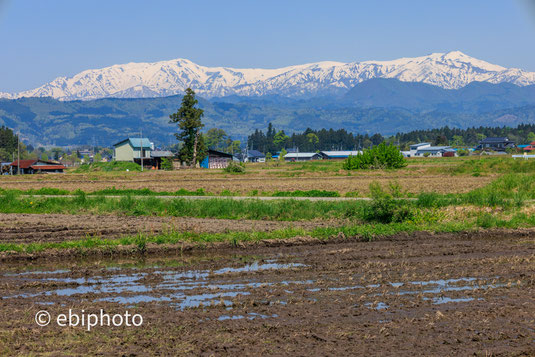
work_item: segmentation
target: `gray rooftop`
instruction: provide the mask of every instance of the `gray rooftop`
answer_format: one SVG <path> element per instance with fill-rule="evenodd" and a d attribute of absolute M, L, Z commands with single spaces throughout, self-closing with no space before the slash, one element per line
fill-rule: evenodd
<path fill-rule="evenodd" d="M 327 156 L 332 157 L 342 157 L 355 156 L 363 152 L 361 151 L 321 151 L 321 153 Z"/>
<path fill-rule="evenodd" d="M 453 148 L 450 146 L 429 146 L 431 147 L 427 147 L 420 149 L 418 149 L 418 152 L 435 152 L 443 150 L 448 150 Z"/>
<path fill-rule="evenodd" d="M 313 157 L 314 155 L 318 155 L 317 153 L 313 152 L 301 152 L 297 153 L 289 153 L 284 156 L 286 158 L 299 158 Z"/>
<path fill-rule="evenodd" d="M 151 153 L 151 157 L 172 157 L 175 155 L 170 151 L 152 151 Z"/>

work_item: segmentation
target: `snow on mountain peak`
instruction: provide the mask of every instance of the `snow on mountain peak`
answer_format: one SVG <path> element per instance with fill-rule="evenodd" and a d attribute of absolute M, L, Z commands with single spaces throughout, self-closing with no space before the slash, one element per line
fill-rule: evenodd
<path fill-rule="evenodd" d="M 133 98 L 166 96 L 180 94 L 189 86 L 201 96 L 208 97 L 232 95 L 250 96 L 279 95 L 294 97 L 335 94 L 344 92 L 361 82 L 373 78 L 395 78 L 402 81 L 427 83 L 449 89 L 456 89 L 475 81 L 495 83 L 508 82 L 521 86 L 535 84 L 535 73 L 514 69 L 509 69 L 471 57 L 459 51 L 452 51 L 445 53 L 435 53 L 425 56 L 410 58 L 401 58 L 389 61 L 369 61 L 346 63 L 328 61 L 271 69 L 252 68 L 244 69 L 225 67 L 208 67 L 199 65 L 187 59 L 179 58 L 160 62 L 119 64 L 99 69 L 86 70 L 71 77 L 59 77 L 48 83 L 35 89 L 13 94 L 0 93 L 0 98 L 39 97 L 49 96 L 62 100 L 88 100 L 109 97 Z"/>

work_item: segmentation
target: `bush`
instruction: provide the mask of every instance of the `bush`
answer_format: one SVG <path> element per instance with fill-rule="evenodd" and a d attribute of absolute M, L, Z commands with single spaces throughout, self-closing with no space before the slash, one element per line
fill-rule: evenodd
<path fill-rule="evenodd" d="M 383 191 L 379 184 L 373 182 L 370 186 L 372 201 L 368 204 L 363 213 L 363 218 L 368 221 L 376 221 L 382 223 L 403 222 L 414 218 L 414 212 L 406 202 L 401 200 L 396 200 L 389 194 Z"/>
<path fill-rule="evenodd" d="M 229 173 L 244 173 L 245 171 L 245 166 L 243 163 L 239 163 L 232 161 L 231 161 L 226 168 L 223 169 L 224 172 Z"/>
<path fill-rule="evenodd" d="M 458 156 L 469 156 L 469 152 L 470 153 L 468 149 L 458 149 L 457 152 Z"/>
<path fill-rule="evenodd" d="M 167 158 L 163 158 L 161 162 L 161 167 L 159 167 L 163 170 L 169 171 L 173 170 L 173 163 L 171 159 Z"/>
<path fill-rule="evenodd" d="M 346 170 L 369 169 L 395 169 L 407 166 L 406 160 L 397 147 L 391 144 L 387 145 L 384 142 L 379 145 L 372 148 L 364 150 L 364 152 L 357 155 L 348 157 L 344 162 L 343 167 Z"/>

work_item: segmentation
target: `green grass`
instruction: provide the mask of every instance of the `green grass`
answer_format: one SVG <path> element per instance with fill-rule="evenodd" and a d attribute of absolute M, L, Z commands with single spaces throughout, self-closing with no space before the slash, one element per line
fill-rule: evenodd
<path fill-rule="evenodd" d="M 72 171 L 73 172 L 77 173 L 98 172 L 102 171 L 106 172 L 111 171 L 141 171 L 141 166 L 133 162 L 111 161 L 105 163 L 103 162 L 87 164 L 80 165 L 79 167 Z"/>
<path fill-rule="evenodd" d="M 315 190 L 302 191 L 300 190 L 293 191 L 277 191 L 272 194 L 273 197 L 340 197 L 340 193 L 335 191 Z"/>
<path fill-rule="evenodd" d="M 470 204 L 475 206 L 511 208 L 524 206 L 526 200 L 531 200 L 535 199 L 535 175 L 520 173 L 510 173 L 500 177 L 484 187 L 476 189 L 464 194 L 452 194 L 422 193 L 417 196 L 417 207 L 442 207 L 454 205 Z"/>
<path fill-rule="evenodd" d="M 402 221 L 411 219 L 417 210 L 467 204 L 484 207 L 501 207 L 505 209 L 512 209 L 523 206 L 527 200 L 535 199 L 535 175 L 521 174 L 506 174 L 486 186 L 464 194 L 420 193 L 415 201 L 394 200 L 405 195 L 395 183 L 389 184 L 388 192 L 384 191 L 377 185 L 373 185 L 374 198 L 371 202 L 357 201 L 329 201 L 283 200 L 264 201 L 252 198 L 248 200 L 234 200 L 214 197 L 206 200 L 190 200 L 182 198 L 160 199 L 154 195 L 209 195 L 201 190 L 193 191 L 181 190 L 174 192 L 157 193 L 149 190 L 118 190 L 114 188 L 95 192 L 90 194 L 80 191 L 69 192 L 76 197 L 61 197 L 69 191 L 54 189 L 43 189 L 25 192 L 14 190 L 0 190 L 0 213 L 64 213 L 71 214 L 92 213 L 97 214 L 146 215 L 232 219 L 275 220 L 289 221 L 298 220 L 345 218 L 367 221 L 373 221 L 375 217 L 381 217 L 380 221 Z M 310 191 L 277 192 L 272 195 L 283 197 L 317 196 L 330 197 L 339 197 L 338 192 L 314 190 Z M 45 197 L 26 195 L 29 193 L 37 195 L 44 194 L 61 194 L 55 197 Z M 229 191 L 221 194 L 230 196 L 235 194 Z M 119 196 L 119 198 L 104 197 L 107 195 Z"/>
<path fill-rule="evenodd" d="M 87 213 L 102 214 L 172 216 L 183 217 L 215 218 L 232 219 L 251 219 L 260 220 L 264 219 L 288 221 L 321 218 L 344 218 L 359 217 L 364 202 L 338 201 L 277 200 L 271 201 L 264 201 L 255 199 L 245 200 L 236 200 L 221 198 L 212 198 L 204 200 L 190 200 L 182 198 L 164 199 L 149 196 L 137 198 L 127 195 L 115 199 L 97 195 L 87 195 L 80 190 L 75 197 L 52 197 L 24 196 L 10 190 L 0 195 L 0 213 L 34 213 L 38 214 L 51 213 L 80 214 Z"/>
<path fill-rule="evenodd" d="M 472 157 L 454 161 L 450 161 L 453 165 L 440 165 L 432 168 L 428 168 L 429 172 L 453 175 L 467 175 L 478 176 L 490 174 L 530 173 L 535 173 L 535 160 L 512 159 L 511 157 L 495 156 L 482 156 L 480 157 Z M 436 164 L 436 161 L 429 161 L 432 163 Z M 445 161 L 443 164 L 449 163 Z"/>
<path fill-rule="evenodd" d="M 234 192 L 226 189 L 221 191 L 218 195 L 205 191 L 202 187 L 194 191 L 183 189 L 172 192 L 166 191 L 153 191 L 147 188 L 141 189 L 117 189 L 114 187 L 106 189 L 89 192 L 84 193 L 89 196 L 220 196 L 224 197 L 231 196 L 240 196 L 239 192 Z M 335 191 L 314 190 L 303 191 L 299 190 L 287 191 L 262 192 L 262 196 L 279 197 L 341 197 L 340 193 Z M 52 195 L 61 196 L 78 194 L 81 190 L 71 191 L 54 188 L 48 188 L 21 190 L 13 189 L 7 190 L 0 188 L 0 194 L 5 194 L 9 191 L 19 195 Z M 254 190 L 249 193 L 249 196 L 259 196 L 258 190 Z"/>
<path fill-rule="evenodd" d="M 201 243 L 220 242 L 251 242 L 269 239 L 286 239 L 301 236 L 309 236 L 321 240 L 337 237 L 341 232 L 347 237 L 359 237 L 364 240 L 371 240 L 378 236 L 388 236 L 403 232 L 411 232 L 422 230 L 423 226 L 413 223 L 396 223 L 394 224 L 372 224 L 332 228 L 319 228 L 309 231 L 298 228 L 290 228 L 267 232 L 239 232 L 217 233 L 171 232 L 155 235 L 145 235 L 141 234 L 114 239 L 105 239 L 97 237 L 88 237 L 82 240 L 42 243 L 23 243 L 19 244 L 9 243 L 0 243 L 0 252 L 19 252 L 32 253 L 50 249 L 79 249 L 110 248 L 121 246 L 134 246 L 142 254 L 146 249 L 146 244 L 150 243 L 161 244 L 174 244 L 182 242 L 197 242 Z M 454 232 L 469 229 L 469 225 L 457 223 L 453 224 L 449 223 L 426 228 L 438 232 Z"/>
<path fill-rule="evenodd" d="M 517 228 L 535 225 L 535 217 L 521 214 L 517 214 L 511 220 L 501 220 L 489 214 L 484 213 L 477 216 L 476 221 L 442 222 L 419 222 L 413 221 L 384 224 L 380 223 L 354 225 L 339 227 L 323 227 L 308 231 L 300 228 L 289 228 L 268 232 L 233 232 L 219 233 L 171 232 L 155 235 L 138 234 L 117 239 L 105 239 L 97 237 L 87 237 L 81 240 L 43 243 L 0 243 L 0 252 L 33 253 L 51 249 L 74 249 L 82 253 L 87 250 L 100 249 L 113 249 L 120 246 L 132 246 L 134 251 L 144 255 L 148 243 L 161 244 L 175 244 L 183 242 L 203 243 L 224 242 L 235 244 L 242 242 L 252 242 L 264 240 L 287 239 L 299 236 L 308 236 L 320 240 L 327 240 L 342 235 L 348 239 L 359 239 L 365 241 L 371 241 L 379 237 L 387 237 L 402 233 L 412 233 L 418 231 L 425 231 L 437 233 L 451 233 L 492 228 Z"/>
<path fill-rule="evenodd" d="M 117 189 L 113 186 L 112 188 L 95 191 L 89 194 L 91 195 L 110 196 L 201 196 L 212 195 L 201 188 L 194 191 L 190 191 L 185 189 L 180 189 L 174 192 L 162 191 L 153 191 L 147 188 L 143 189 Z"/>
<path fill-rule="evenodd" d="M 505 174 L 486 186 L 464 194 L 420 193 L 414 201 L 399 200 L 395 199 L 404 195 L 395 181 L 385 190 L 376 184 L 371 186 L 372 201 L 327 201 L 285 200 L 262 201 L 253 198 L 249 200 L 234 200 L 214 197 L 204 200 L 188 200 L 184 198 L 161 199 L 154 196 L 154 192 L 149 190 L 118 190 L 114 188 L 89 195 L 81 191 L 74 191 L 75 197 L 62 197 L 67 191 L 56 189 L 29 190 L 23 193 L 44 194 L 57 194 L 57 197 L 44 197 L 23 195 L 21 190 L 0 190 L 0 213 L 61 213 L 74 214 L 85 213 L 131 215 L 150 215 L 213 218 L 292 221 L 318 219 L 348 219 L 347 225 L 340 227 L 323 227 L 310 230 L 299 228 L 289 228 L 268 232 L 237 232 L 215 233 L 171 232 L 155 235 L 140 234 L 111 240 L 97 237 L 88 237 L 82 240 L 51 243 L 34 243 L 28 244 L 0 243 L 0 251 L 29 253 L 50 249 L 113 249 L 118 246 L 131 246 L 140 253 L 145 252 L 149 243 L 168 244 L 183 242 L 230 242 L 235 244 L 239 242 L 290 238 L 300 236 L 308 236 L 322 240 L 337 236 L 341 233 L 346 237 L 357 237 L 363 240 L 371 240 L 379 236 L 389 236 L 402 232 L 428 231 L 433 232 L 457 232 L 477 229 L 535 227 L 535 216 L 520 212 L 519 208 L 524 206 L 526 200 L 535 199 L 535 175 L 521 172 Z M 467 204 L 483 207 L 501 207 L 502 214 L 493 214 L 482 211 L 469 213 L 460 219 L 446 220 L 442 207 Z M 295 195 L 320 195 L 336 197 L 334 191 L 299 191 Z M 185 195 L 189 194 L 202 195 L 197 191 L 179 191 Z M 116 195 L 120 198 L 109 198 L 104 195 Z M 281 193 L 285 196 L 292 193 Z"/>

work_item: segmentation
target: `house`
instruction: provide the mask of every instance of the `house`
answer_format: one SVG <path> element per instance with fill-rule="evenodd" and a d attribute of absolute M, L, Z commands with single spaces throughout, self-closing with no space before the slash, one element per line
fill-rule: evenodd
<path fill-rule="evenodd" d="M 362 153 L 362 151 L 321 151 L 319 154 L 321 155 L 322 159 L 330 159 L 328 160 L 337 159 L 345 159 L 349 157 L 350 156 L 355 156 Z"/>
<path fill-rule="evenodd" d="M 113 145 L 114 147 L 114 160 L 119 161 L 133 161 L 139 164 L 142 156 L 144 160 L 151 158 L 151 152 L 154 148 L 154 144 L 150 142 L 148 138 L 128 138 Z"/>
<path fill-rule="evenodd" d="M 247 150 L 247 154 L 246 159 L 247 162 L 265 162 L 265 155 L 259 151 L 255 150 Z"/>
<path fill-rule="evenodd" d="M 65 168 L 65 166 L 56 162 L 37 159 L 29 159 L 27 160 L 18 160 L 11 163 L 12 170 L 13 174 L 17 174 L 20 167 L 20 173 L 23 174 L 48 173 L 62 173 Z"/>
<path fill-rule="evenodd" d="M 285 161 L 302 161 L 317 160 L 322 159 L 322 157 L 319 153 L 311 152 L 297 152 L 293 153 L 287 153 L 284 157 Z"/>
<path fill-rule="evenodd" d="M 515 142 L 510 140 L 506 137 L 489 137 L 480 141 L 479 145 L 476 148 L 476 150 L 481 150 L 504 151 L 510 148 L 516 148 Z"/>
<path fill-rule="evenodd" d="M 424 147 L 420 147 L 413 156 L 411 153 L 411 157 L 450 157 L 457 156 L 456 151 L 450 146 L 426 146 Z"/>
<path fill-rule="evenodd" d="M 531 142 L 530 144 L 523 148 L 524 151 L 535 151 L 535 141 Z"/>
<path fill-rule="evenodd" d="M 155 150 L 150 152 L 151 158 L 150 156 L 150 160 L 147 160 L 147 163 L 158 170 L 161 169 L 161 163 L 164 158 L 169 159 L 173 159 L 174 155 L 171 151 Z M 145 162 L 144 160 L 144 164 L 145 166 Z"/>
<path fill-rule="evenodd" d="M 85 161 L 85 162 L 89 162 L 90 160 L 93 156 L 93 152 L 90 150 L 79 150 L 77 153 L 80 155 L 81 159 Z"/>
<path fill-rule="evenodd" d="M 416 153 L 419 149 L 423 149 L 426 148 L 431 147 L 431 144 L 429 143 L 420 143 L 416 144 L 410 145 L 410 149 L 408 153 L 407 157 L 414 157 Z"/>
<path fill-rule="evenodd" d="M 210 149 L 207 151 L 207 155 L 203 161 L 201 161 L 200 166 L 202 168 L 212 169 L 217 168 L 226 168 L 230 162 L 234 160 L 233 155 L 215 150 Z"/>

